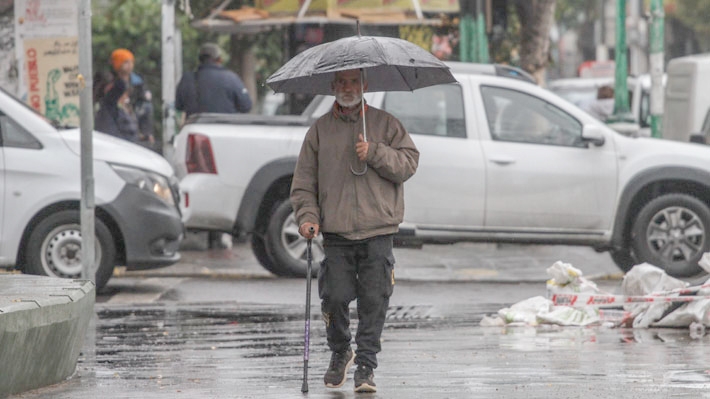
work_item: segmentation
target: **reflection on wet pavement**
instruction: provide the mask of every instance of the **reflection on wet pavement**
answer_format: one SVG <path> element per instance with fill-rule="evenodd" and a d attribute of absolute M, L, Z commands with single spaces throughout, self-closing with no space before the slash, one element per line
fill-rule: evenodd
<path fill-rule="evenodd" d="M 538 327 L 479 327 L 478 323 L 483 315 L 502 308 L 498 303 L 442 309 L 425 306 L 392 307 L 389 312 L 375 380 L 380 390 L 377 394 L 353 394 L 351 376 L 343 389 L 326 390 L 320 382 L 329 357 L 322 324 L 316 307 L 312 308 L 309 398 L 545 398 L 630 398 L 707 397 L 710 386 L 708 337 L 691 339 L 686 329 L 630 329 Z M 203 304 L 98 305 L 94 343 L 86 342 L 76 375 L 67 382 L 17 396 L 24 398 L 263 398 L 284 399 L 305 397 L 300 391 L 303 361 L 303 306 L 248 305 L 226 302 Z"/>

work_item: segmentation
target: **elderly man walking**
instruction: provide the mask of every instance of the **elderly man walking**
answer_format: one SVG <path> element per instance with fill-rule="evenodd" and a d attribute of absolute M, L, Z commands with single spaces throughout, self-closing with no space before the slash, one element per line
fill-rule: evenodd
<path fill-rule="evenodd" d="M 377 367 L 377 354 L 381 349 L 380 341 L 390 297 L 395 283 L 394 276 L 393 237 L 403 219 L 404 207 L 403 183 L 414 174 L 418 166 L 419 152 L 401 122 L 388 113 L 363 104 L 363 92 L 368 87 L 359 69 L 336 72 L 332 85 L 336 100 L 331 111 L 318 119 L 306 134 L 297 163 L 291 187 L 291 199 L 301 235 L 310 239 L 323 232 L 325 256 L 320 268 L 318 282 L 322 313 L 326 326 L 328 346 L 332 352 L 330 363 L 324 377 L 325 386 L 333 388 L 341 387 L 347 379 L 348 371 L 353 362 L 358 365 L 354 378 L 355 392 L 376 392 L 373 369 Z M 355 341 L 357 348 L 353 353 L 349 323 L 349 303 L 357 299 L 358 326 Z M 367 125 L 367 141 L 363 134 L 363 119 Z"/>

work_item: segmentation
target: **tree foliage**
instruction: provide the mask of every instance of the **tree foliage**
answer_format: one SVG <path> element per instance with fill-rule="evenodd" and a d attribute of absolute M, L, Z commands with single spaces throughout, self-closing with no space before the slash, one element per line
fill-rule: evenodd
<path fill-rule="evenodd" d="M 532 74 L 540 84 L 544 79 L 544 71 L 549 63 L 549 58 L 550 40 L 549 35 L 553 22 L 555 8 L 556 4 L 556 0 L 516 0 L 514 4 L 521 23 L 520 65 L 525 70 Z"/>
<path fill-rule="evenodd" d="M 684 0 L 680 1 L 669 1 L 666 8 L 673 12 L 669 15 L 676 18 L 687 27 L 694 32 L 703 51 L 710 51 L 710 24 L 708 24 L 708 17 L 710 14 L 710 2 L 706 0 Z"/>

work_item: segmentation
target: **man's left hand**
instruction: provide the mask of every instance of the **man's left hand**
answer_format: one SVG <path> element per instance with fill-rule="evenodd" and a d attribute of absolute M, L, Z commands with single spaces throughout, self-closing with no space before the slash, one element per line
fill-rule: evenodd
<path fill-rule="evenodd" d="M 365 141 L 363 136 L 361 133 L 358 137 L 358 141 L 356 144 L 356 152 L 358 157 L 360 161 L 366 161 L 368 152 L 369 148 L 369 143 Z"/>

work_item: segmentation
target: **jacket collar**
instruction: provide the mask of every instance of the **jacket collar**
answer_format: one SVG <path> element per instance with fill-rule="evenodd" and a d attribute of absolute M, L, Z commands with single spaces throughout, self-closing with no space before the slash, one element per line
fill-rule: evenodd
<path fill-rule="evenodd" d="M 362 114 L 362 108 L 359 102 L 357 106 L 358 108 L 358 112 L 353 111 L 348 113 L 345 113 L 342 106 L 335 100 L 333 107 L 333 113 L 334 117 L 343 121 L 352 123 L 357 122 Z M 365 101 L 365 111 L 369 108 L 369 107 Z"/>

